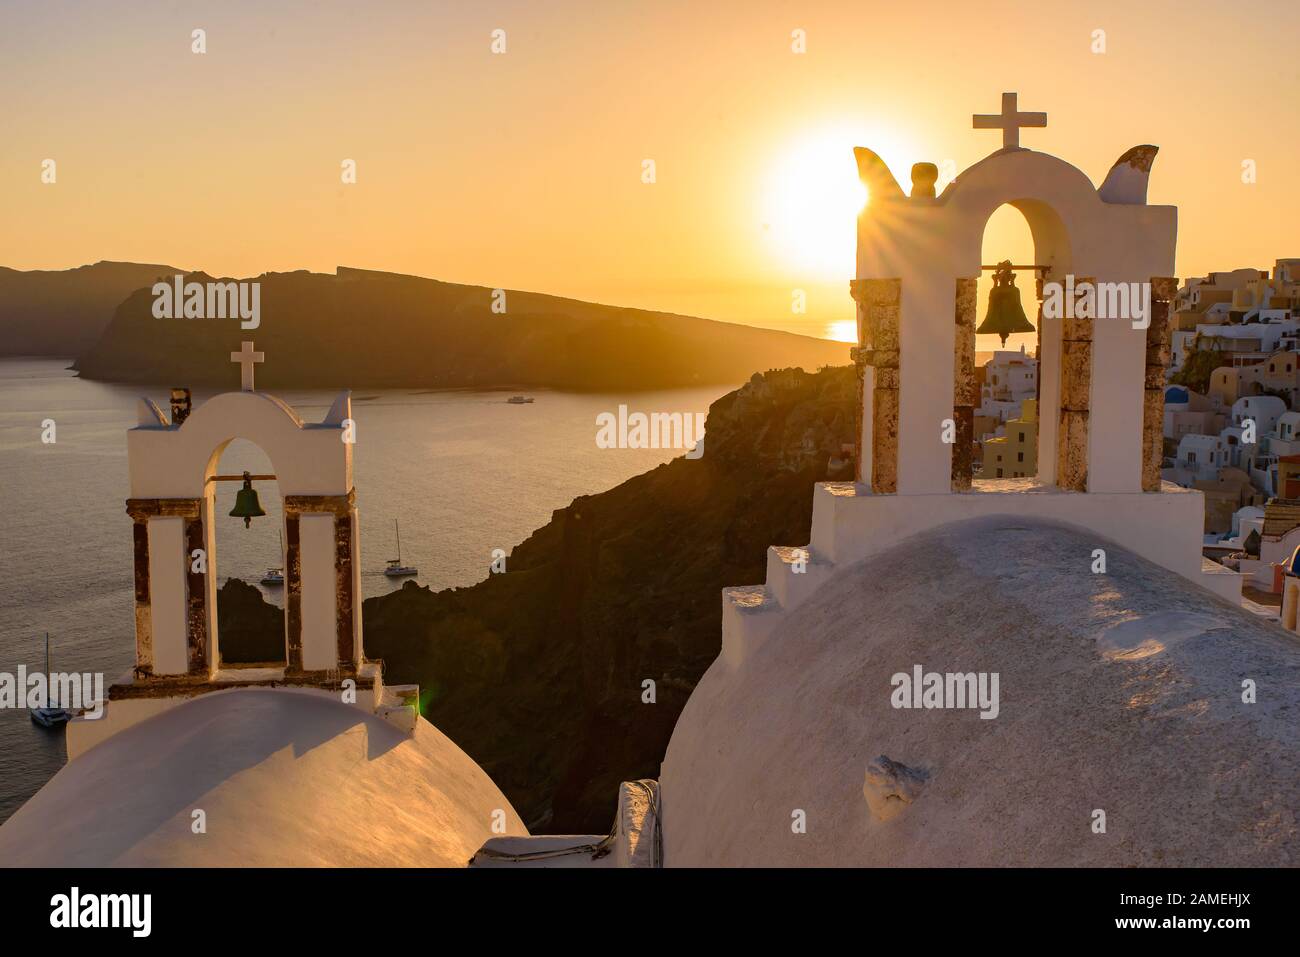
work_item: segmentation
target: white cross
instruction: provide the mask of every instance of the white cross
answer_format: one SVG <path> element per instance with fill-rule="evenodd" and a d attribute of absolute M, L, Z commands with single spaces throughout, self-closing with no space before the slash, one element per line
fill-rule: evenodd
<path fill-rule="evenodd" d="M 973 129 L 1003 129 L 1003 148 L 1019 148 L 1019 129 L 1023 127 L 1028 128 L 1039 128 L 1047 126 L 1047 114 L 1043 112 L 1017 112 L 1017 92 L 1003 92 L 1002 97 L 1002 113 L 994 115 L 973 115 Z"/>
<path fill-rule="evenodd" d="M 242 341 L 241 346 L 241 351 L 230 353 L 230 361 L 241 365 L 241 390 L 246 391 L 254 391 L 254 364 L 263 362 L 265 358 L 264 353 L 253 351 L 253 341 Z"/>

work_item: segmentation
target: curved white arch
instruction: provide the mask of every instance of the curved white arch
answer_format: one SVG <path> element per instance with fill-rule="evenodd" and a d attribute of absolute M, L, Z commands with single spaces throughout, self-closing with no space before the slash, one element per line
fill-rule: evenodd
<path fill-rule="evenodd" d="M 344 420 L 350 418 L 350 400 L 345 392 L 322 423 L 304 423 L 289 406 L 274 396 L 256 392 L 227 392 L 200 404 L 182 425 L 140 425 L 128 432 L 131 498 L 201 498 L 225 446 L 238 437 L 256 444 L 270 458 L 282 495 L 346 495 L 352 488 L 352 444 L 343 440 Z"/>

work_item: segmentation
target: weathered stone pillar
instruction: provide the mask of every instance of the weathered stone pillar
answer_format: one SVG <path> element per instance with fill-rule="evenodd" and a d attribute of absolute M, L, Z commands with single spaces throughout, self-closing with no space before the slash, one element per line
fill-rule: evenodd
<path fill-rule="evenodd" d="M 869 481 L 869 455 L 864 447 L 863 426 L 867 418 L 866 413 L 868 393 L 867 377 L 870 371 L 868 363 L 868 352 L 859 345 L 850 349 L 850 356 L 855 368 L 857 383 L 857 401 L 855 409 L 855 425 L 854 430 L 855 482 Z M 859 342 L 862 338 L 861 309 L 858 314 Z"/>
<path fill-rule="evenodd" d="M 194 571 L 193 552 L 204 548 L 202 499 L 127 499 L 126 509 L 133 521 L 135 614 L 137 658 L 135 673 L 138 678 L 153 675 L 154 661 L 152 600 L 150 581 L 151 562 L 156 559 L 166 561 L 168 557 L 150 555 L 148 524 L 152 518 L 180 518 L 183 522 L 183 553 L 176 560 L 183 562 L 186 590 L 185 600 L 186 620 L 187 670 L 189 674 L 207 676 L 211 666 L 207 618 L 206 572 Z"/>
<path fill-rule="evenodd" d="M 184 530 L 187 597 L 186 601 L 187 621 L 188 670 L 191 675 L 207 677 L 216 663 L 211 659 L 211 647 L 208 634 L 206 571 L 196 571 L 195 551 L 205 551 L 203 522 L 200 513 L 184 518 Z M 206 569 L 206 558 L 199 567 Z M 196 506 L 202 505 L 196 501 Z"/>
<path fill-rule="evenodd" d="M 354 634 L 355 597 L 353 587 L 353 517 L 355 508 L 335 515 L 335 536 L 336 552 L 335 561 L 337 608 L 337 627 L 336 631 L 338 666 L 343 671 L 355 670 L 356 662 Z"/>
<path fill-rule="evenodd" d="M 1060 425 L 1057 440 L 1057 484 L 1059 488 L 1087 492 L 1089 426 L 1093 323 L 1092 318 L 1079 318 L 1076 313 L 1076 318 L 1062 318 L 1061 387 Z M 1095 305 L 1095 278 L 1084 277 L 1078 280 L 1075 289 L 1087 283 L 1092 287 Z M 1076 300 L 1073 311 L 1077 311 L 1080 303 Z"/>
<path fill-rule="evenodd" d="M 137 655 L 134 675 L 139 678 L 146 678 L 152 675 L 154 661 L 149 566 L 149 545 L 147 515 L 137 509 L 133 509 L 129 500 L 127 510 L 133 522 L 134 570 L 134 602 L 136 643 Z"/>
<path fill-rule="evenodd" d="M 1150 324 L 1146 331 L 1146 361 L 1144 387 L 1142 490 L 1148 492 L 1159 492 L 1161 488 L 1161 465 L 1163 458 L 1163 419 L 1167 369 L 1170 361 L 1171 333 L 1170 317 L 1178 286 L 1177 277 L 1151 277 Z"/>
<path fill-rule="evenodd" d="M 358 661 L 355 637 L 355 594 L 354 583 L 355 539 L 354 534 L 355 490 L 346 495 L 286 496 L 284 500 L 286 532 L 286 552 L 285 561 L 287 674 L 305 674 L 303 648 L 301 516 L 308 513 L 332 515 L 334 532 L 334 563 L 336 668 L 343 673 L 355 672 Z"/>
<path fill-rule="evenodd" d="M 851 292 L 858 305 L 860 353 L 864 360 L 862 380 L 865 388 L 865 367 L 870 365 L 872 372 L 871 417 L 871 489 L 876 494 L 896 493 L 897 488 L 900 367 L 899 358 L 900 341 L 901 278 L 885 279 L 857 279 L 850 283 Z"/>
<path fill-rule="evenodd" d="M 1035 270 L 1035 291 L 1037 306 L 1037 312 L 1035 321 L 1036 339 L 1035 359 L 1037 364 L 1035 399 L 1037 413 L 1040 423 L 1043 415 L 1042 392 L 1043 366 L 1043 349 L 1042 344 L 1044 287 L 1046 279 L 1045 273 Z M 1040 462 L 1043 457 L 1040 451 L 1037 456 Z"/>
<path fill-rule="evenodd" d="M 285 566 L 284 570 L 286 605 L 286 673 L 302 673 L 303 667 L 302 634 L 301 553 L 299 515 L 290 511 L 287 497 L 285 503 Z"/>
<path fill-rule="evenodd" d="M 977 294 L 977 278 L 957 278 L 956 283 L 954 376 L 954 413 L 955 435 L 952 451 L 951 487 L 954 492 L 969 491 L 973 477 L 973 418 L 977 399 L 975 375 L 975 337 Z"/>

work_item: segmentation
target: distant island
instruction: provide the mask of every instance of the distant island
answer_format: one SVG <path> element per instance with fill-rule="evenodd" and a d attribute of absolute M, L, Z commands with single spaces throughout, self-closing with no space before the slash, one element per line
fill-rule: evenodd
<path fill-rule="evenodd" d="M 17 270 L 0 266 L 0 327 L 5 331 L 0 340 L 0 356 L 63 356 L 78 355 L 98 341 L 111 320 L 115 309 L 134 291 L 151 286 L 159 277 L 177 274 L 180 270 L 168 265 L 102 261 L 98 263 L 65 270 Z"/>
<path fill-rule="evenodd" d="M 0 316 L 12 315 L 23 331 L 18 342 L 6 342 L 5 355 L 76 355 L 74 367 L 82 377 L 105 381 L 218 388 L 231 387 L 237 374 L 226 360 L 243 339 L 251 339 L 271 358 L 256 372 L 262 388 L 550 388 L 577 391 L 645 390 L 743 382 L 757 368 L 840 366 L 848 361 L 848 345 L 789 333 L 648 310 L 616 307 L 524 291 L 494 289 L 340 266 L 334 275 L 308 272 L 268 273 L 244 281 L 183 272 L 185 283 L 259 283 L 259 318 L 255 329 L 242 328 L 238 318 L 156 318 L 154 282 L 172 284 L 180 271 L 166 266 L 101 263 L 60 273 L 0 271 Z M 56 317 L 59 335 L 41 332 Z"/>

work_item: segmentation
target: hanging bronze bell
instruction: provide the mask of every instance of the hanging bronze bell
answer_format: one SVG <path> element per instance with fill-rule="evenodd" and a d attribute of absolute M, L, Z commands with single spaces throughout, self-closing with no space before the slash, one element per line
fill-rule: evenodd
<path fill-rule="evenodd" d="M 1035 332 L 1034 327 L 1027 318 L 1022 306 L 1019 291 L 1015 284 L 1015 276 L 1008 259 L 999 263 L 993 277 L 994 286 L 990 293 L 987 315 L 976 330 L 977 334 L 999 334 L 1004 347 L 1009 334 Z"/>
<path fill-rule="evenodd" d="M 253 487 L 250 473 L 246 471 L 242 474 L 244 481 L 243 488 L 238 491 L 234 507 L 229 514 L 232 517 L 243 518 L 246 528 L 251 526 L 251 518 L 263 516 L 267 513 L 262 509 L 256 490 Z"/>

